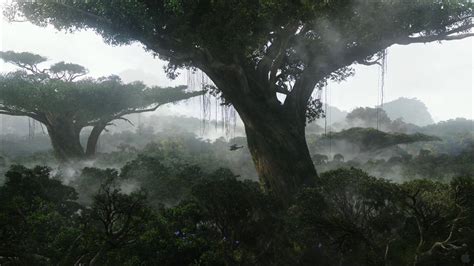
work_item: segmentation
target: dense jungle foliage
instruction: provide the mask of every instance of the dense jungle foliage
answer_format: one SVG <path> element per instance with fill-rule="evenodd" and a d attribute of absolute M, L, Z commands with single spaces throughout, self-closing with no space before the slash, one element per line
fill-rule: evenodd
<path fill-rule="evenodd" d="M 73 264 L 116 265 L 292 265 L 329 265 L 456 265 L 469 260 L 474 248 L 473 157 L 472 136 L 460 134 L 456 141 L 463 143 L 457 152 L 444 153 L 443 145 L 451 145 L 454 139 L 445 143 L 444 126 L 451 121 L 429 126 L 423 132 L 439 137 L 442 141 L 401 144 L 368 153 L 360 158 L 344 150 L 331 156 L 314 153 L 313 160 L 321 174 L 315 187 L 302 190 L 288 209 L 260 188 L 247 147 L 234 151 L 228 150 L 231 144 L 245 146 L 245 138 L 204 140 L 189 132 L 194 127 L 178 128 L 165 132 L 143 127 L 134 132 L 126 131 L 105 134 L 101 141 L 102 151 L 95 161 L 58 167 L 50 150 L 10 157 L 3 160 L 4 184 L 0 188 L 1 239 L 0 256 L 2 265 L 69 265 Z M 48 141 L 46 136 L 37 135 L 31 141 Z M 174 117 L 173 121 L 177 124 L 188 119 Z M 322 135 L 316 143 L 324 143 L 326 136 Z M 462 132 L 462 125 L 458 125 L 458 132 Z M 195 129 L 203 126 L 196 122 Z"/>
<path fill-rule="evenodd" d="M 19 165 L 12 166 L 6 174 L 6 182 L 0 189 L 1 238 L 0 251 L 2 265 L 70 265 L 75 264 L 104 265 L 292 265 L 312 265 L 321 263 L 325 265 L 435 265 L 458 265 L 468 254 L 472 254 L 474 210 L 473 205 L 474 181 L 473 177 L 457 177 L 446 183 L 430 180 L 415 180 L 399 184 L 371 176 L 355 168 L 326 171 L 317 179 L 318 187 L 304 189 L 288 209 L 282 208 L 272 197 L 261 190 L 257 182 L 238 180 L 230 170 L 224 169 L 208 172 L 193 164 L 174 172 L 159 158 L 140 157 L 123 168 L 121 173 L 112 169 L 85 168 L 82 174 L 88 177 L 78 179 L 69 186 L 62 184 L 59 173 L 54 174 L 46 167 L 27 168 Z M 143 188 L 132 188 L 129 175 L 141 164 L 147 165 L 149 160 L 156 160 L 154 166 L 147 170 L 154 171 L 155 177 Z M 88 190 L 98 184 L 96 191 Z"/>

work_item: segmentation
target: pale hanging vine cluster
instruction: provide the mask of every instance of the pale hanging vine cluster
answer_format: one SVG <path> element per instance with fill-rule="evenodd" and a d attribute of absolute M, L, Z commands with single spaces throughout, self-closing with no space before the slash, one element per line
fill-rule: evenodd
<path fill-rule="evenodd" d="M 203 94 L 199 99 L 199 103 L 201 112 L 202 128 L 201 133 L 204 134 L 208 128 L 214 124 L 215 129 L 217 130 L 221 128 L 227 138 L 234 136 L 237 119 L 237 115 L 235 110 L 232 106 L 230 102 L 228 102 L 219 90 L 205 73 L 198 69 L 188 68 L 187 73 L 187 85 L 190 90 L 195 91 L 205 90 L 207 93 Z"/>

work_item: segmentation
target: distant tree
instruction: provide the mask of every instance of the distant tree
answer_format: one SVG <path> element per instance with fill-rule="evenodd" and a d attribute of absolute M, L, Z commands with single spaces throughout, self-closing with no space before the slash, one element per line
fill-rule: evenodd
<path fill-rule="evenodd" d="M 312 159 L 315 164 L 315 165 L 319 165 L 327 163 L 328 159 L 328 156 L 326 155 L 320 154 L 316 154 L 312 156 Z"/>
<path fill-rule="evenodd" d="M 129 144 L 125 143 L 122 143 L 118 145 L 117 148 L 120 152 L 136 152 L 138 151 L 137 148 Z"/>
<path fill-rule="evenodd" d="M 392 121 L 391 120 L 383 109 L 380 108 L 360 107 L 355 109 L 346 116 L 346 122 L 352 127 L 366 127 L 375 128 L 378 126 L 381 128 L 387 129 L 390 125 Z"/>
<path fill-rule="evenodd" d="M 432 136 L 419 133 L 412 134 L 392 133 L 385 132 L 371 128 L 354 127 L 339 132 L 331 133 L 330 138 L 327 136 L 322 137 L 324 141 L 333 141 L 337 140 L 346 141 L 356 145 L 362 151 L 373 151 L 382 149 L 400 144 L 405 144 L 426 141 L 441 141 L 441 139 L 435 136 Z"/>
<path fill-rule="evenodd" d="M 427 157 L 431 155 L 432 154 L 431 150 L 424 149 L 420 149 L 418 156 L 419 157 Z"/>
<path fill-rule="evenodd" d="M 340 81 L 353 74 L 351 64 L 358 63 L 368 65 L 377 64 L 385 49 L 395 44 L 403 45 L 444 40 L 455 40 L 473 36 L 468 32 L 472 27 L 472 1 L 465 0 L 447 1 L 419 1 L 313 0 L 297 1 L 275 0 L 213 0 L 195 1 L 173 0 L 149 1 L 140 0 L 128 1 L 52 1 L 18 2 L 5 14 L 12 19 L 19 16 L 43 26 L 51 24 L 60 29 L 74 29 L 91 28 L 103 36 L 109 44 L 118 45 L 139 41 L 147 48 L 170 62 L 166 72 L 172 77 L 176 77 L 176 70 L 182 67 L 196 67 L 207 74 L 224 97 L 225 102 L 233 105 L 244 122 L 250 151 L 261 179 L 270 191 L 288 203 L 302 186 L 314 184 L 316 173 L 306 144 L 305 133 L 306 118 L 318 117 L 320 102 L 312 97 L 314 90 L 325 85 L 328 80 Z"/>
<path fill-rule="evenodd" d="M 143 83 L 139 82 L 124 84 L 117 76 L 95 79 L 90 78 L 77 80 L 80 77 L 86 75 L 87 71 L 84 67 L 75 64 L 60 62 L 45 68 L 39 66 L 48 59 L 39 55 L 24 52 L 20 53 L 9 51 L 0 53 L 0 58 L 7 62 L 18 66 L 22 70 L 0 75 L 0 114 L 16 116 L 28 116 L 45 125 L 48 131 L 55 154 L 59 160 L 65 161 L 90 157 L 95 154 L 98 140 L 101 133 L 116 120 L 127 120 L 124 116 L 129 114 L 153 111 L 164 104 L 185 99 L 201 94 L 203 92 L 185 92 L 186 87 L 182 86 L 174 88 L 147 87 Z M 80 132 L 87 127 L 92 127 L 85 149 L 80 144 Z"/>
<path fill-rule="evenodd" d="M 472 134 L 472 128 L 473 120 L 464 118 L 457 118 L 455 119 L 451 119 L 446 121 L 442 121 L 436 124 L 429 125 L 425 127 L 423 127 L 421 132 L 426 133 L 424 132 L 429 132 L 434 135 L 446 137 L 452 136 L 456 136 L 460 134 Z"/>
<path fill-rule="evenodd" d="M 419 132 L 420 130 L 421 129 L 417 126 L 413 124 L 406 123 L 403 119 L 404 118 L 397 118 L 391 122 L 389 130 L 392 132 L 404 133 L 413 132 Z"/>
<path fill-rule="evenodd" d="M 391 165 L 400 164 L 404 162 L 404 161 L 403 157 L 399 156 L 393 156 L 388 159 L 387 163 Z"/>
<path fill-rule="evenodd" d="M 402 133 L 418 131 L 421 129 L 419 127 L 413 124 L 406 123 L 403 118 L 397 118 L 392 120 L 385 110 L 381 108 L 360 107 L 355 109 L 346 116 L 346 121 L 350 127 L 358 127 L 373 128 L 377 128 L 383 131 L 397 132 Z"/>
<path fill-rule="evenodd" d="M 342 154 L 338 153 L 339 154 L 335 154 L 333 157 L 333 161 L 340 162 L 344 162 L 344 156 Z"/>

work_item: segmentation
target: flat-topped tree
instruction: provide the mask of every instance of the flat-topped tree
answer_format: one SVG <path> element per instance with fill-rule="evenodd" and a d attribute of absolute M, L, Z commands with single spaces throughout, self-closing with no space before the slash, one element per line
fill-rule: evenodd
<path fill-rule="evenodd" d="M 321 140 L 327 145 L 335 141 L 344 141 L 357 146 L 360 152 L 372 152 L 377 151 L 401 144 L 407 144 L 419 142 L 438 141 L 442 141 L 439 137 L 427 135 L 420 133 L 409 134 L 389 132 L 385 132 L 372 128 L 353 127 L 353 128 L 346 129 L 339 132 L 333 132 L 329 135 L 325 135 Z"/>
<path fill-rule="evenodd" d="M 330 80 L 342 80 L 353 72 L 348 67 L 354 63 L 375 64 L 386 48 L 394 44 L 420 43 L 441 40 L 453 40 L 471 36 L 467 31 L 471 28 L 472 8 L 470 1 L 424 1 L 310 0 L 211 0 L 189 1 L 182 0 L 82 1 L 65 0 L 61 1 L 37 1 L 33 3 L 18 2 L 6 13 L 11 19 L 21 16 L 39 25 L 53 24 L 56 28 L 71 30 L 90 27 L 103 36 L 106 42 L 115 45 L 139 41 L 149 50 L 169 61 L 168 73 L 172 76 L 177 68 L 192 66 L 203 70 L 223 94 L 225 101 L 232 104 L 238 112 L 245 125 L 249 148 L 259 174 L 265 185 L 286 203 L 303 184 L 312 184 L 316 173 L 305 141 L 305 123 L 308 114 L 316 114 L 315 109 L 307 106 L 316 103 L 311 98 L 314 89 Z M 277 98 L 278 93 L 285 96 L 283 101 Z"/>
<path fill-rule="evenodd" d="M 18 53 L 10 51 L 0 53 L 0 58 L 7 62 L 17 66 L 22 70 L 0 75 L 0 114 L 18 116 L 28 116 L 44 124 L 48 131 L 55 154 L 59 160 L 66 161 L 94 156 L 100 134 L 115 120 L 128 120 L 123 117 L 129 114 L 153 111 L 163 104 L 174 102 L 202 94 L 202 92 L 185 92 L 185 86 L 163 88 L 146 86 L 140 82 L 125 84 L 117 76 L 95 79 L 89 78 L 77 79 L 87 74 L 87 70 L 80 65 L 61 62 L 50 65 L 47 69 L 39 66 L 46 61 L 46 58 L 32 53 Z M 92 127 L 85 149 L 80 142 L 80 132 L 87 127 Z"/>

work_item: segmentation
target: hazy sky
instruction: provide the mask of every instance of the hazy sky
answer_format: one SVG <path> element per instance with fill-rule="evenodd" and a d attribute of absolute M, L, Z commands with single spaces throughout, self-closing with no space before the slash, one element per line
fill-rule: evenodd
<path fill-rule="evenodd" d="M 388 68 L 385 81 L 385 102 L 401 97 L 418 98 L 426 104 L 435 121 L 445 120 L 457 117 L 473 118 L 474 109 L 473 100 L 473 38 L 456 41 L 390 47 L 388 51 Z M 122 74 L 125 79 L 132 77 L 140 77 L 147 82 L 162 86 L 186 84 L 185 74 L 173 81 L 166 78 L 163 70 L 164 62 L 144 51 L 139 43 L 128 46 L 114 47 L 106 45 L 99 36 L 90 31 L 84 31 L 72 34 L 57 31 L 50 27 L 45 28 L 37 27 L 27 22 L 9 23 L 1 19 L 0 26 L 1 50 L 27 51 L 37 53 L 47 57 L 53 62 L 62 61 L 77 63 L 88 67 L 91 76 L 101 76 L 113 74 Z M 373 106 L 377 104 L 379 87 L 380 71 L 377 66 L 355 66 L 356 75 L 339 84 L 330 84 L 330 104 L 348 111 L 359 106 Z M 171 106 L 162 111 L 176 112 L 182 114 L 199 116 L 199 110 L 183 103 L 178 106 Z M 0 63 L 0 72 L 12 70 L 10 66 Z"/>

